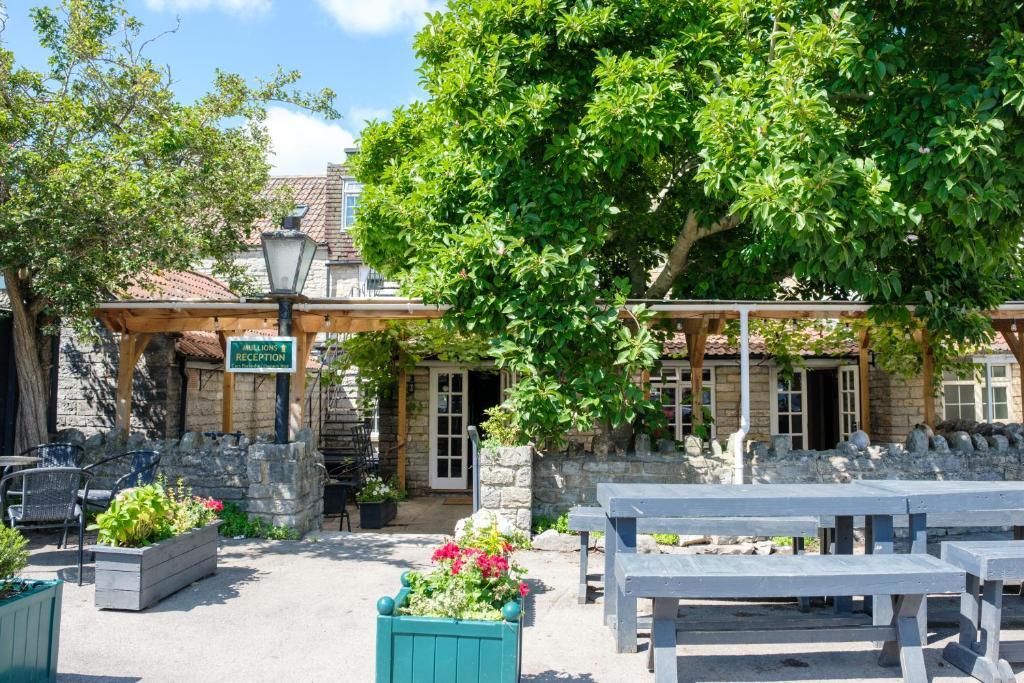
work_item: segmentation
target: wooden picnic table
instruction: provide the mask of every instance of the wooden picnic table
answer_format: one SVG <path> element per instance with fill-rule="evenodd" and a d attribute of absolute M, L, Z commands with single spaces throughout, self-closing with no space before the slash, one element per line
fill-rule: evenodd
<path fill-rule="evenodd" d="M 912 552 L 926 552 L 927 512 L 1024 509 L 1024 482 L 859 481 L 846 484 L 769 484 L 749 485 L 721 484 L 597 484 L 597 499 L 606 515 L 604 616 L 606 624 L 615 629 L 617 652 L 635 652 L 637 624 L 636 600 L 625 597 L 613 579 L 616 553 L 636 553 L 636 519 L 646 517 L 779 517 L 806 515 L 834 516 L 836 521 L 835 553 L 853 554 L 853 517 L 862 515 L 866 517 L 867 553 L 893 553 L 893 515 L 910 515 Z M 874 623 L 888 623 L 892 607 L 884 600 L 874 605 Z M 836 612 L 852 612 L 852 598 L 848 596 L 835 597 Z M 923 609 L 920 615 L 923 628 L 925 616 Z"/>

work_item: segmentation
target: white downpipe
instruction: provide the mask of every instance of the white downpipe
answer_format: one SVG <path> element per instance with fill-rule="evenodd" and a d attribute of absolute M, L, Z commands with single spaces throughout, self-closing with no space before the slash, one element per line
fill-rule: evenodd
<path fill-rule="evenodd" d="M 994 411 L 992 377 L 992 364 L 990 360 L 986 360 L 985 365 L 985 387 L 986 397 L 985 416 L 986 422 L 990 423 L 994 422 Z"/>
<path fill-rule="evenodd" d="M 744 481 L 744 463 L 745 439 L 750 429 L 750 383 L 748 315 L 750 308 L 742 305 L 739 309 L 740 331 L 740 360 L 741 384 L 740 429 L 734 436 L 733 444 L 734 470 L 734 483 L 741 485 Z"/>

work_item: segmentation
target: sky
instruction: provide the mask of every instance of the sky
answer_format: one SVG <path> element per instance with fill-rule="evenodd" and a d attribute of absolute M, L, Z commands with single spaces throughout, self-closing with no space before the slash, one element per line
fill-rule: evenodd
<path fill-rule="evenodd" d="M 270 159 L 275 174 L 323 173 L 327 163 L 344 161 L 343 148 L 351 146 L 367 119 L 385 118 L 393 108 L 422 98 L 412 43 L 416 31 L 425 23 L 424 13 L 440 9 L 440 0 L 124 0 L 128 10 L 144 23 L 144 37 L 154 36 L 181 24 L 176 33 L 162 37 L 147 48 L 151 60 L 171 67 L 177 97 L 191 102 L 209 89 L 216 67 L 251 78 L 272 76 L 278 65 L 304 74 L 299 86 L 315 92 L 327 86 L 337 93 L 335 107 L 343 117 L 331 122 L 299 110 L 276 106 L 270 109 L 267 123 L 276 151 Z M 29 9 L 47 0 L 0 0 L 8 12 L 6 27 L 0 39 L 22 65 L 38 69 L 45 66 L 45 56 L 29 21 Z"/>

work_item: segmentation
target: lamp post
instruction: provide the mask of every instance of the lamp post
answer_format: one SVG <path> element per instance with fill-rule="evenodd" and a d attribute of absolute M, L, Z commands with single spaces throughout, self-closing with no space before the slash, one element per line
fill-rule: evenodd
<path fill-rule="evenodd" d="M 282 229 L 261 234 L 261 240 L 270 286 L 270 296 L 278 300 L 278 335 L 291 337 L 293 301 L 301 294 L 316 251 L 316 242 L 300 230 L 301 217 L 306 213 L 304 206 L 282 219 Z M 275 440 L 278 444 L 288 443 L 289 437 L 290 375 L 279 371 L 276 375 Z M 305 359 L 296 359 L 296 372 L 305 372 Z M 298 363 L 303 363 L 303 367 L 298 367 Z"/>

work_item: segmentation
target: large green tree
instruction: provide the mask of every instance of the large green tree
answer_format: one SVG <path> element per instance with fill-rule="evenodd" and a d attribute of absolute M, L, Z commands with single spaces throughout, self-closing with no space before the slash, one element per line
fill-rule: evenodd
<path fill-rule="evenodd" d="M 57 9 L 41 7 L 30 13 L 41 44 L 50 54 L 45 72 L 22 67 L 0 41 L 0 262 L 13 316 L 15 358 L 19 384 L 18 444 L 24 446 L 46 441 L 48 336 L 59 322 L 88 321 L 94 305 L 147 272 L 190 268 L 203 259 L 214 259 L 224 274 L 231 276 L 230 256 L 242 248 L 254 221 L 272 208 L 273 198 L 262 196 L 269 169 L 266 158 L 270 143 L 264 123 L 268 102 L 288 102 L 333 115 L 331 91 L 309 96 L 291 89 L 299 73 L 281 72 L 252 86 L 236 75 L 218 72 L 212 91 L 193 103 L 182 103 L 173 96 L 171 71 L 147 59 L 141 25 L 124 10 L 120 0 L 65 0 Z"/>
<path fill-rule="evenodd" d="M 409 292 L 453 306 L 452 321 L 496 340 L 497 359 L 522 378 L 511 399 L 535 435 L 553 435 L 567 427 L 628 420 L 639 401 L 630 380 L 657 355 L 656 341 L 637 326 L 620 326 L 602 305 L 632 298 L 778 296 L 784 279 L 791 296 L 857 297 L 874 303 L 876 321 L 910 323 L 905 304 L 914 304 L 934 343 L 986 340 L 992 331 L 979 312 L 1020 292 L 1021 191 L 1024 180 L 1024 4 L 1011 0 L 861 0 L 838 5 L 812 0 L 450 0 L 447 13 L 434 15 L 416 39 L 426 99 L 365 130 L 356 173 L 367 183 L 356 234 L 367 260 L 406 281 Z"/>

